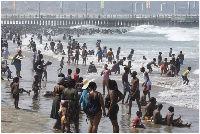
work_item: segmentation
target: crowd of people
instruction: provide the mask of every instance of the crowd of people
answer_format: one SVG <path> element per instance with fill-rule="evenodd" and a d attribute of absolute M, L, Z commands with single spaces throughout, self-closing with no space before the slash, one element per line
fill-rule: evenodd
<path fill-rule="evenodd" d="M 181 50 L 176 59 L 172 53 L 172 48 L 170 48 L 169 57 L 173 58 L 168 63 L 167 58 L 162 61 L 162 53 L 159 51 L 158 64 L 156 64 L 156 57 L 146 65 L 149 72 L 145 72 L 145 67 L 140 68 L 144 78 L 142 86 L 144 87 L 142 96 L 140 93 L 139 86 L 139 80 L 136 71 L 131 71 L 131 66 L 132 56 L 134 52 L 133 48 L 128 56 L 120 60 L 119 57 L 121 48 L 119 47 L 117 51 L 116 60 L 114 60 L 114 55 L 112 47 L 107 52 L 107 48 L 105 45 L 102 50 L 99 41 L 97 55 L 98 57 L 98 62 L 102 62 L 102 58 L 107 58 L 107 62 L 105 64 L 103 69 L 100 74 L 103 78 L 102 82 L 103 88 L 103 93 L 99 92 L 97 85 L 94 81 L 94 79 L 89 80 L 89 79 L 79 76 L 81 70 L 77 67 L 73 77 L 72 74 L 72 70 L 68 68 L 68 74 L 63 74 L 62 70 L 64 67 L 64 57 L 62 57 L 58 71 L 57 85 L 54 87 L 52 108 L 50 117 L 57 120 L 56 121 L 52 129 L 70 132 L 70 124 L 74 124 L 75 128 L 75 132 L 79 132 L 79 115 L 80 111 L 84 111 L 90 121 L 88 128 L 88 133 L 96 133 L 98 130 L 98 126 L 100 122 L 102 115 L 109 118 L 113 126 L 113 132 L 119 133 L 119 127 L 117 118 L 118 116 L 119 106 L 118 104 L 121 100 L 123 105 L 128 103 L 129 109 L 127 115 L 132 114 L 131 110 L 133 101 L 137 101 L 138 109 L 136 113 L 137 117 L 133 123 L 133 128 L 145 128 L 145 125 L 141 121 L 141 117 L 145 120 L 151 120 L 156 124 L 179 126 L 189 126 L 192 124 L 190 123 L 183 124 L 181 118 L 173 119 L 174 111 L 174 107 L 171 106 L 168 108 L 169 112 L 163 119 L 160 112 L 163 106 L 162 104 L 156 105 L 156 98 L 152 97 L 150 93 L 151 89 L 151 82 L 149 74 L 153 72 L 151 65 L 153 64 L 157 67 L 161 67 L 161 75 L 164 74 L 168 77 L 178 76 L 181 64 L 183 64 L 184 56 Z M 34 93 L 33 99 L 37 100 L 39 94 L 41 89 L 41 83 L 45 77 L 47 82 L 47 66 L 52 64 L 49 62 L 44 63 L 43 54 L 38 49 L 32 37 L 30 40 L 30 48 L 33 52 L 33 68 L 35 72 L 34 79 L 32 86 Z M 21 77 L 21 69 L 23 56 L 21 48 L 18 48 L 17 54 L 12 58 L 16 71 L 16 76 L 11 84 L 11 93 L 14 99 L 15 108 L 19 109 L 18 105 L 20 92 L 27 92 L 30 96 L 30 91 L 19 88 L 19 82 Z M 72 36 L 68 35 L 68 64 L 72 63 L 78 64 L 80 55 L 83 59 L 83 64 L 86 65 L 87 53 L 88 55 L 86 43 L 81 46 L 75 39 L 70 40 Z M 9 32 L 9 36 L 12 40 L 10 33 L 14 33 L 18 37 L 16 41 L 21 41 L 21 36 L 22 34 L 14 30 L 5 30 L 8 28 L 3 28 L 4 31 L 1 39 L 2 53 L 1 72 L 6 66 L 6 70 L 8 73 L 8 78 L 11 79 L 11 72 L 7 64 L 8 56 L 8 44 L 6 36 Z M 123 94 L 118 88 L 118 83 L 114 80 L 110 79 L 111 72 L 120 74 L 120 66 L 124 66 L 124 72 L 122 76 Z M 55 51 L 55 43 L 52 38 L 50 45 L 50 50 L 60 55 L 65 55 L 63 51 L 63 46 L 60 40 L 59 40 L 56 48 L 58 52 Z M 187 76 L 192 67 L 188 67 L 188 70 L 184 72 L 182 76 L 184 83 L 188 84 L 189 82 Z M 91 61 L 88 70 L 89 74 L 95 66 Z M 145 108 L 145 113 L 140 112 L 143 105 Z M 125 59 L 129 60 L 128 65 L 124 64 Z M 109 63 L 113 65 L 111 69 L 107 68 Z M 128 78 L 128 77 L 130 74 L 132 78 L 130 84 Z M 40 43 L 42 43 L 42 38 L 40 35 Z M 146 99 L 146 95 L 148 95 L 148 102 Z M 142 59 L 146 60 L 145 55 Z M 125 100 L 126 94 L 128 99 Z M 80 54 L 80 49 L 83 52 Z M 5 78 L 1 77 L 2 81 Z"/>

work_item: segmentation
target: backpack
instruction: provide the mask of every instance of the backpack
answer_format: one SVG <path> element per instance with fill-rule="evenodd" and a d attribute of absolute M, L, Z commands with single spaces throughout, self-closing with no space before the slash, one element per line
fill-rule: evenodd
<path fill-rule="evenodd" d="M 109 109 L 111 103 L 110 96 L 109 94 L 108 94 L 105 99 L 105 108 Z M 119 90 L 115 91 L 116 99 L 117 101 L 118 95 L 118 91 Z"/>
<path fill-rule="evenodd" d="M 105 99 L 105 108 L 109 109 L 111 101 L 110 99 L 110 95 L 108 94 Z"/>
<path fill-rule="evenodd" d="M 85 112 L 87 115 L 94 116 L 95 112 L 97 108 L 94 104 L 90 102 L 90 98 L 89 100 L 86 107 Z M 99 95 L 97 92 L 97 97 Z M 90 93 L 89 94 L 90 96 Z"/>

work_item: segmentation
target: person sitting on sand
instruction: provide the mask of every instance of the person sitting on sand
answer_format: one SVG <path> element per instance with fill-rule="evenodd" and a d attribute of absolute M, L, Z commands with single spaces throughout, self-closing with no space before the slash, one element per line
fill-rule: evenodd
<path fill-rule="evenodd" d="M 160 112 L 163 107 L 163 105 L 162 104 L 158 104 L 157 109 L 156 108 L 153 112 L 153 117 L 152 118 L 154 123 L 157 124 L 164 124 L 165 122 L 165 118 L 162 118 L 162 116 Z"/>
<path fill-rule="evenodd" d="M 182 127 L 187 126 L 185 127 L 190 127 L 192 123 L 190 122 L 189 122 L 185 124 L 182 123 L 181 116 L 179 118 L 175 119 L 173 119 L 174 113 L 174 108 L 175 107 L 171 106 L 168 108 L 169 112 L 166 116 L 165 119 L 168 126 L 173 126 Z"/>
<path fill-rule="evenodd" d="M 146 90 L 143 90 L 143 93 L 141 97 L 140 96 L 140 100 L 141 106 L 146 106 L 147 104 L 146 98 L 147 92 Z"/>
<path fill-rule="evenodd" d="M 150 99 L 150 102 L 147 104 L 145 108 L 145 112 L 143 116 L 143 120 L 147 120 L 151 118 L 153 116 L 153 112 L 156 108 L 156 101 L 157 103 L 156 98 L 152 97 Z"/>
<path fill-rule="evenodd" d="M 135 128 L 146 128 L 142 123 L 140 118 L 142 117 L 142 112 L 141 111 L 137 111 L 136 113 L 137 117 L 134 119 L 133 126 Z"/>

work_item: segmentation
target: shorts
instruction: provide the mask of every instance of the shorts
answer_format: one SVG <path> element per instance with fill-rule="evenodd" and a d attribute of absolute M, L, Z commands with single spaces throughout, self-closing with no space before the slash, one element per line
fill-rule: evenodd
<path fill-rule="evenodd" d="M 119 106 L 117 104 L 115 105 L 114 106 L 110 112 L 109 119 L 112 120 L 117 120 L 117 115 L 119 110 Z"/>
<path fill-rule="evenodd" d="M 14 93 L 13 96 L 14 99 L 19 100 L 19 93 Z"/>
<path fill-rule="evenodd" d="M 180 64 L 183 64 L 183 60 L 181 59 L 179 59 Z"/>
<path fill-rule="evenodd" d="M 108 61 L 112 61 L 112 57 L 108 57 Z"/>
<path fill-rule="evenodd" d="M 152 65 L 147 64 L 147 69 L 152 69 L 151 66 Z"/>
<path fill-rule="evenodd" d="M 124 83 L 124 92 L 129 92 L 130 91 L 130 87 L 129 83 Z"/>
<path fill-rule="evenodd" d="M 79 60 L 79 55 L 77 54 L 75 54 L 75 60 Z"/>
<path fill-rule="evenodd" d="M 187 76 L 184 76 L 182 75 L 183 80 L 188 81 L 188 80 Z"/>
<path fill-rule="evenodd" d="M 140 99 L 140 91 L 139 91 L 134 95 L 133 96 L 134 92 L 134 91 L 131 90 L 129 96 L 130 94 L 130 101 L 135 101 L 135 99 Z"/>
<path fill-rule="evenodd" d="M 162 70 L 166 71 L 166 67 L 163 65 L 161 65 L 161 70 Z"/>
<path fill-rule="evenodd" d="M 146 87 L 145 85 L 144 90 L 151 90 L 151 85 L 147 86 Z"/>

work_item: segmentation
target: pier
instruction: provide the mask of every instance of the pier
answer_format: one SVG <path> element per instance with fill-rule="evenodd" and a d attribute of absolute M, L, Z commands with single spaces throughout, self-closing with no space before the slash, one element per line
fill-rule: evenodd
<path fill-rule="evenodd" d="M 75 15 L 77 16 L 69 15 L 70 16 L 62 15 L 64 16 L 49 15 L 45 16 L 41 15 L 40 16 L 34 15 L 36 16 L 30 15 L 29 16 L 23 15 L 2 15 L 1 18 L 1 25 L 17 25 L 45 27 L 67 27 L 79 25 L 91 25 L 107 27 L 127 27 L 143 25 L 167 26 L 188 27 L 199 27 L 199 16 L 197 15 L 189 15 L 191 16 L 183 15 L 130 15 L 124 16 L 114 15 L 94 16 L 96 15 L 84 17 L 86 16 L 81 16 Z"/>

